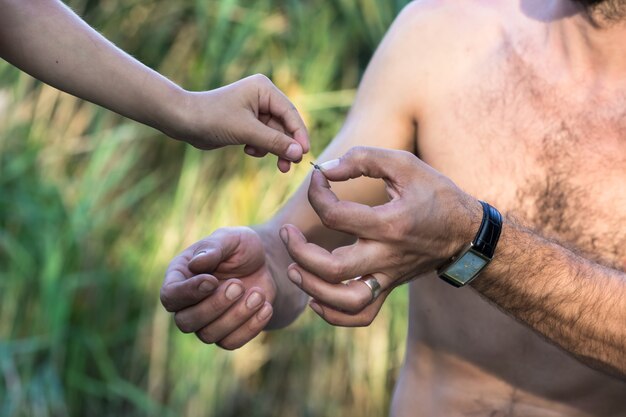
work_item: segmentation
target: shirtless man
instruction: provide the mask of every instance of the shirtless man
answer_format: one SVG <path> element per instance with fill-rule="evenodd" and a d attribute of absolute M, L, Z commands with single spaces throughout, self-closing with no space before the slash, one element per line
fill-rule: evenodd
<path fill-rule="evenodd" d="M 331 184 L 337 198 L 376 206 L 374 215 L 356 204 L 334 201 L 320 172 L 314 172 L 310 189 L 310 200 L 326 225 L 357 235 L 363 252 L 350 250 L 355 237 L 326 228 L 307 201 L 307 182 L 275 217 L 259 228 L 224 228 L 191 246 L 171 262 L 160 297 L 182 331 L 195 332 L 201 340 L 232 350 L 244 344 L 264 329 L 284 327 L 295 319 L 309 300 L 298 287 L 317 298 L 313 308 L 327 321 L 341 325 L 366 325 L 374 318 L 386 296 L 396 285 L 410 280 L 410 321 L 405 363 L 396 387 L 391 412 L 393 416 L 625 416 L 626 408 L 626 290 L 626 218 L 626 77 L 626 1 L 521 0 L 508 2 L 468 0 L 426 0 L 413 3 L 400 14 L 371 61 L 345 126 L 319 159 L 326 162 L 340 157 L 356 144 L 414 152 L 422 161 L 404 152 L 360 148 L 321 169 L 330 180 L 366 174 L 387 179 L 390 195 L 381 183 L 362 179 Z M 476 199 L 487 201 L 505 215 L 503 231 L 493 262 L 468 288 L 455 289 L 432 272 L 476 234 L 480 206 Z M 384 292 L 369 305 L 370 289 L 360 282 L 335 283 L 373 272 Z M 299 272 L 290 284 L 285 270 Z"/>

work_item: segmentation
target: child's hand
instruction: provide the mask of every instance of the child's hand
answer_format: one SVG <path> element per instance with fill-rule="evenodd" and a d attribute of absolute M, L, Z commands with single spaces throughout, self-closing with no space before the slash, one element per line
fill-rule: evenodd
<path fill-rule="evenodd" d="M 295 107 L 279 89 L 264 75 L 254 75 L 218 89 L 205 92 L 185 92 L 180 108 L 176 112 L 179 116 L 173 126 L 162 126 L 162 130 L 168 135 L 187 142 L 200 149 L 212 149 L 230 145 L 245 144 L 244 151 L 251 156 L 260 157 L 265 156 L 268 152 L 279 156 L 278 167 L 282 172 L 288 172 L 291 162 L 299 162 L 309 149 L 308 134 L 304 123 Z"/>

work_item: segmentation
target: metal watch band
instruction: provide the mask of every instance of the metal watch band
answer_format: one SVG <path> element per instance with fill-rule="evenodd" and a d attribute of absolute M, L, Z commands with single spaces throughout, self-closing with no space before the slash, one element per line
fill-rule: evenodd
<path fill-rule="evenodd" d="M 474 249 L 489 258 L 493 257 L 500 235 L 502 227 L 502 217 L 499 211 L 487 203 L 482 201 L 480 201 L 483 208 L 483 216 L 480 227 L 474 240 L 472 243 Z"/>

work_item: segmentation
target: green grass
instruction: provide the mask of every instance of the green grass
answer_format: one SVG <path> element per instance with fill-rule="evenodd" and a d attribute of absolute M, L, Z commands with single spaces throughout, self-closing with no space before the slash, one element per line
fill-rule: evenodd
<path fill-rule="evenodd" d="M 406 321 L 406 292 L 396 291 L 371 327 L 364 329 L 332 328 L 308 311 L 290 328 L 265 334 L 237 352 L 226 352 L 180 333 L 157 299 L 165 266 L 178 251 L 223 225 L 256 224 L 268 219 L 304 178 L 308 168 L 302 165 L 286 176 L 277 172 L 274 160 L 245 158 L 239 148 L 205 153 L 166 138 L 154 131 L 47 87 L 2 62 L 0 66 L 0 416 L 213 416 L 380 416 L 386 413 L 396 373 L 402 359 Z M 283 0 L 165 1 L 143 0 L 74 0 L 69 3 L 95 27 L 135 56 L 192 90 L 213 88 L 257 72 L 265 73 L 296 102 L 306 119 L 314 142 L 311 158 L 320 152 L 340 127 L 366 63 L 385 30 L 405 1 L 337 0 L 310 2 Z"/>

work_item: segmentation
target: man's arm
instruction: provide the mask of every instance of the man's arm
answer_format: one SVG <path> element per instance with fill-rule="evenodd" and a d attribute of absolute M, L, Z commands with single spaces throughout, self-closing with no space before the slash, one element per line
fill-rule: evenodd
<path fill-rule="evenodd" d="M 590 261 L 554 242 L 546 239 L 536 233 L 517 224 L 511 219 L 506 219 L 495 258 L 481 275 L 470 284 L 484 296 L 506 311 L 570 353 L 587 365 L 624 378 L 626 374 L 626 274 Z"/>
<path fill-rule="evenodd" d="M 289 167 L 289 161 L 300 161 L 303 152 L 308 152 L 308 138 L 304 124 L 293 105 L 268 79 L 260 75 L 251 77 L 220 89 L 206 92 L 188 92 L 119 49 L 82 20 L 59 0 L 0 0 L 0 57 L 42 81 L 64 91 L 107 108 L 129 118 L 161 130 L 168 135 L 203 149 L 210 149 L 228 145 L 248 144 L 246 152 L 254 156 L 262 156 L 269 151 L 283 157 L 279 167 L 285 172 Z"/>

